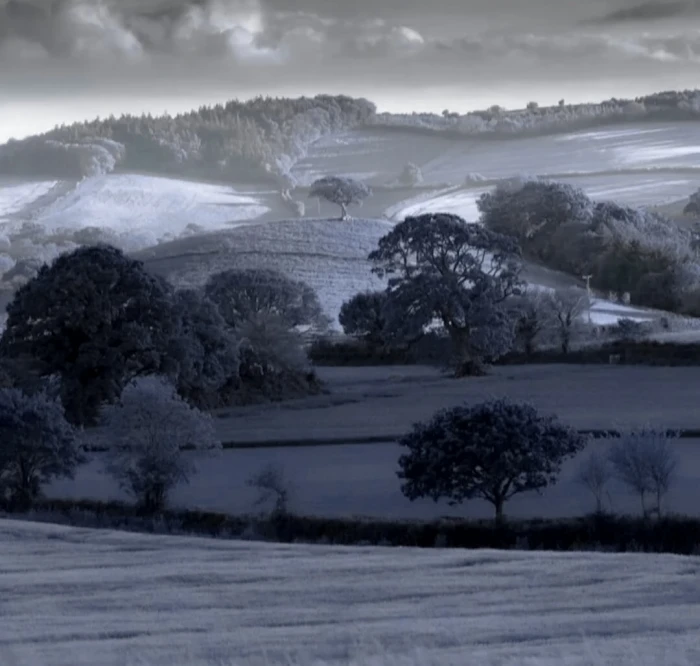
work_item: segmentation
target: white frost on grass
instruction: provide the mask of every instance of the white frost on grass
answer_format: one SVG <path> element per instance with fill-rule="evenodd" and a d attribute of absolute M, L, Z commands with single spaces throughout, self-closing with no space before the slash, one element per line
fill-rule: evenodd
<path fill-rule="evenodd" d="M 476 222 L 480 218 L 476 203 L 480 195 L 492 188 L 465 188 L 460 190 L 454 190 L 424 198 L 415 202 L 405 202 L 404 206 L 400 208 L 397 206 L 387 210 L 387 214 L 397 221 L 402 220 L 407 216 L 415 216 L 427 213 L 448 213 L 458 215 L 468 222 Z"/>
<path fill-rule="evenodd" d="M 253 219 L 262 215 L 269 210 L 252 197 L 237 195 L 233 190 L 224 186 L 157 177 L 126 174 L 100 176 L 84 180 L 71 193 L 48 206 L 35 221 L 49 231 L 60 229 L 79 229 L 90 226 L 103 227 L 116 233 L 151 238 L 157 241 L 169 235 L 176 236 L 182 233 L 189 224 L 195 224 L 208 231 L 225 228 L 232 222 Z"/>
<path fill-rule="evenodd" d="M 144 260 L 150 270 L 161 272 L 179 286 L 202 286 L 210 274 L 233 268 L 265 268 L 279 271 L 292 278 L 306 282 L 316 291 L 327 315 L 333 319 L 337 318 L 342 303 L 360 291 L 383 288 L 385 283 L 371 273 L 371 264 L 366 258 L 376 247 L 379 239 L 394 226 L 388 221 L 353 218 L 345 221 L 316 219 L 286 220 L 241 226 L 224 232 L 172 242 L 139 254 L 138 258 Z"/>
<path fill-rule="evenodd" d="M 0 222 L 6 217 L 20 211 L 20 210 L 48 192 L 53 187 L 57 184 L 57 181 L 49 181 L 29 182 L 17 184 L 15 183 L 3 185 L 3 181 L 0 181 Z"/>
<path fill-rule="evenodd" d="M 688 666 L 700 663 L 700 578 L 696 559 L 669 555 L 396 549 L 248 543 L 187 537 L 134 534 L 11 521 L 0 522 L 0 597 L 3 601 L 3 622 L 0 631 L 0 661 L 9 666 L 427 666 Z"/>

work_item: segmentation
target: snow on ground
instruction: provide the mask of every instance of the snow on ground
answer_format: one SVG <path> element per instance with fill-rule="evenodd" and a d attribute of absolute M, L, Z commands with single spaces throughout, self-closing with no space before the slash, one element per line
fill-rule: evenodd
<path fill-rule="evenodd" d="M 700 570 L 696 558 L 667 555 L 398 549 L 245 543 L 187 537 L 146 535 L 7 521 L 0 524 L 0 596 L 3 600 L 3 622 L 0 631 L 0 660 L 9 666 L 302 666 L 687 666 L 700 663 Z"/>
<path fill-rule="evenodd" d="M 373 275 L 367 257 L 376 247 L 378 240 L 391 229 L 392 225 L 384 220 L 351 219 L 346 221 L 334 220 L 302 219 L 247 225 L 224 232 L 172 242 L 137 254 L 150 270 L 164 275 L 180 286 L 200 286 L 213 273 L 233 268 L 265 268 L 278 270 L 292 278 L 304 281 L 315 289 L 327 314 L 335 320 L 343 302 L 359 291 L 382 288 L 383 282 Z"/>
<path fill-rule="evenodd" d="M 492 188 L 465 188 L 457 191 L 450 191 L 444 194 L 438 194 L 430 198 L 420 198 L 415 203 L 407 202 L 405 206 L 392 208 L 390 217 L 397 222 L 408 216 L 415 216 L 427 213 L 451 213 L 459 216 L 468 222 L 476 222 L 480 218 L 476 203 L 479 197 Z"/>
<path fill-rule="evenodd" d="M 188 225 L 195 224 L 207 231 L 224 228 L 234 222 L 256 218 L 268 211 L 255 197 L 239 194 L 227 187 L 173 179 L 129 174 L 101 176 L 85 179 L 71 193 L 52 203 L 37 217 L 36 222 L 50 231 L 60 229 L 78 229 L 89 226 L 105 227 L 119 234 L 123 233 L 155 242 L 167 236 L 173 237 L 182 233 Z"/>
<path fill-rule="evenodd" d="M 224 442 L 286 443 L 320 440 L 355 441 L 378 436 L 396 438 L 409 431 L 413 423 L 428 419 L 439 409 L 501 397 L 528 402 L 544 413 L 554 413 L 564 422 L 580 429 L 605 429 L 647 425 L 683 429 L 700 427 L 697 409 L 700 399 L 700 368 L 548 365 L 494 368 L 486 378 L 448 379 L 435 369 L 423 367 L 317 368 L 320 378 L 327 382 L 331 394 L 285 403 L 220 410 L 215 421 L 218 435 Z M 430 519 L 444 515 L 491 517 L 492 507 L 479 500 L 454 508 L 427 500 L 410 503 L 401 493 L 396 473 L 400 448 L 392 443 L 350 444 L 225 450 L 220 457 L 201 460 L 189 486 L 178 488 L 172 497 L 176 505 L 237 513 L 250 512 L 256 493 L 245 486 L 245 480 L 271 462 L 281 464 L 291 483 L 291 508 L 298 513 L 332 516 L 363 515 Z M 507 507 L 508 515 L 530 517 L 574 516 L 592 511 L 593 499 L 575 478 L 578 459 L 565 465 L 559 484 L 539 495 L 532 493 L 514 498 Z M 675 445 L 680 457 L 677 479 L 667 500 L 669 510 L 700 516 L 700 441 L 682 438 Z M 114 483 L 103 475 L 99 453 L 92 462 L 79 470 L 74 480 L 57 481 L 47 488 L 47 495 L 55 497 L 125 498 Z M 610 508 L 618 513 L 639 511 L 639 499 L 612 483 Z"/>
<path fill-rule="evenodd" d="M 0 223 L 4 222 L 7 217 L 17 212 L 51 190 L 57 183 L 57 181 L 42 181 L 18 182 L 6 180 L 0 180 Z"/>

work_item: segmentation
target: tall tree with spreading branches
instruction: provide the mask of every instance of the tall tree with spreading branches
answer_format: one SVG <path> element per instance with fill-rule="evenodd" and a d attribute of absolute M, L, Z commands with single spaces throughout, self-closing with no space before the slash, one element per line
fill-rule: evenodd
<path fill-rule="evenodd" d="M 494 505 L 496 521 L 502 521 L 505 502 L 518 493 L 538 491 L 556 482 L 563 462 L 580 451 L 585 444 L 584 438 L 571 428 L 558 422 L 555 417 L 541 415 L 531 406 L 501 399 L 472 406 L 460 406 L 438 412 L 430 421 L 414 425 L 413 430 L 398 442 L 409 451 L 400 457 L 398 477 L 403 481 L 402 492 L 411 500 L 427 497 L 436 501 L 446 499 L 450 505 L 457 505 L 468 499 L 481 498 Z"/>
<path fill-rule="evenodd" d="M 50 265 L 43 265 L 36 276 L 17 291 L 7 308 L 8 321 L 0 342 L 0 354 L 10 358 L 29 358 L 36 362 L 40 376 L 60 375 L 62 400 L 69 421 L 78 425 L 94 423 L 101 403 L 117 400 L 124 386 L 134 377 L 158 370 L 164 362 L 168 343 L 178 324 L 171 291 L 165 281 L 148 273 L 141 262 L 129 258 L 116 248 L 108 246 L 82 247 L 61 255 Z"/>
<path fill-rule="evenodd" d="M 409 216 L 378 241 L 378 248 L 368 256 L 374 266 L 372 271 L 380 277 L 388 277 L 391 329 L 399 334 L 426 327 L 437 320 L 449 335 L 452 343 L 456 376 L 484 374 L 486 361 L 495 359 L 507 352 L 513 344 L 514 327 L 505 302 L 515 295 L 519 295 L 524 284 L 520 278 L 521 265 L 519 247 L 514 239 L 489 230 L 478 224 L 467 223 L 457 215 L 444 213 Z"/>

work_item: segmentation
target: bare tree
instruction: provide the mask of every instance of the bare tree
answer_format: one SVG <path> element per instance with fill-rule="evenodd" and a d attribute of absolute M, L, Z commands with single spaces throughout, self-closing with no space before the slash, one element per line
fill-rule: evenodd
<path fill-rule="evenodd" d="M 135 497 L 140 508 L 147 513 L 156 513 L 165 507 L 169 491 L 179 483 L 187 483 L 197 469 L 191 458 L 186 455 L 184 449 L 213 450 L 220 449 L 220 442 L 216 436 L 212 417 L 188 405 L 176 392 L 175 387 L 161 376 L 146 376 L 132 382 L 123 392 L 120 403 L 106 407 L 103 414 L 106 437 L 112 446 L 105 469 L 124 489 Z"/>
<path fill-rule="evenodd" d="M 603 513 L 603 499 L 605 488 L 607 484 L 613 476 L 608 459 L 598 451 L 592 451 L 579 466 L 577 477 L 578 482 L 585 486 L 594 496 L 596 503 L 596 513 Z"/>
<path fill-rule="evenodd" d="M 551 326 L 553 320 L 548 296 L 545 292 L 539 291 L 525 291 L 519 296 L 513 297 L 511 304 L 513 317 L 515 322 L 515 339 L 522 351 L 529 357 L 534 353 L 537 342 L 543 332 Z"/>
<path fill-rule="evenodd" d="M 575 287 L 565 288 L 550 293 L 547 299 L 547 306 L 553 317 L 558 336 L 562 354 L 568 354 L 570 350 L 571 340 L 580 316 L 589 306 L 589 301 L 586 291 Z"/>
<path fill-rule="evenodd" d="M 270 463 L 257 473 L 253 475 L 247 480 L 246 485 L 253 488 L 260 490 L 260 495 L 254 504 L 257 506 L 266 504 L 272 499 L 274 499 L 274 506 L 272 512 L 273 516 L 285 515 L 288 511 L 289 493 L 288 483 L 285 477 L 283 469 L 281 466 Z"/>
<path fill-rule="evenodd" d="M 661 516 L 661 501 L 670 488 L 677 465 L 677 456 L 672 447 L 672 442 L 678 437 L 677 433 L 655 430 L 651 428 L 641 428 L 621 435 L 610 453 L 610 460 L 619 479 L 640 496 L 643 515 L 648 516 L 651 511 Z M 647 494 L 653 494 L 656 500 L 656 506 L 649 510 L 646 504 Z"/>

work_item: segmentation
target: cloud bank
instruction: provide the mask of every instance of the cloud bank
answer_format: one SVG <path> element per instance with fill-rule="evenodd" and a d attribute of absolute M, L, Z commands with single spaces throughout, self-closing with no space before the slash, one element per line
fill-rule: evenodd
<path fill-rule="evenodd" d="M 534 98 L 538 91 L 568 86 L 566 97 L 575 85 L 590 92 L 585 97 L 626 96 L 631 83 L 644 84 L 646 92 L 671 87 L 692 87 L 700 56 L 700 26 L 687 19 L 658 31 L 653 19 L 694 15 L 700 0 L 674 0 L 629 7 L 629 0 L 441 0 L 249 0 L 0 0 L 0 89 L 7 100 L 109 99 L 188 98 L 193 108 L 204 98 L 221 100 L 253 94 L 289 95 L 341 92 L 375 99 L 400 93 L 412 104 L 424 107 L 437 89 L 463 98 L 478 90 L 498 98 L 498 91 L 519 89 L 519 95 Z M 645 20 L 645 32 L 615 28 L 633 20 Z M 601 73 L 610 85 L 601 93 Z"/>
<path fill-rule="evenodd" d="M 590 23 L 599 25 L 647 22 L 653 22 L 670 19 L 700 18 L 700 0 L 671 0 L 667 1 L 654 0 L 645 3 L 612 11 L 590 21 Z"/>

